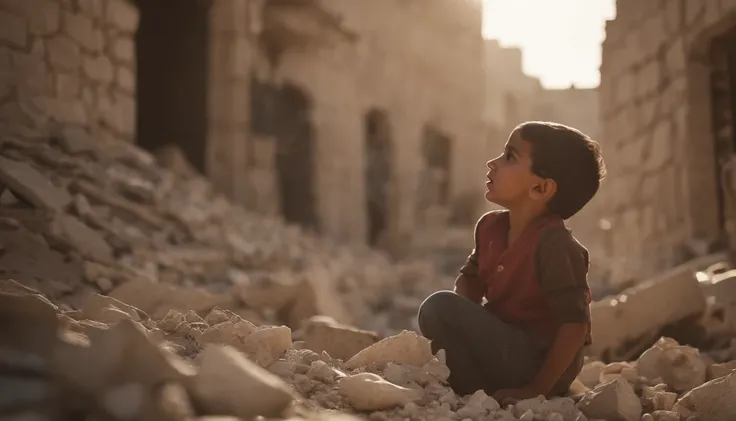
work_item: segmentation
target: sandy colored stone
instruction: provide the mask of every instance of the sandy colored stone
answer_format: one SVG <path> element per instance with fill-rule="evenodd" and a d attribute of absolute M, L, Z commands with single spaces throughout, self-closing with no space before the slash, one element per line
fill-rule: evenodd
<path fill-rule="evenodd" d="M 238 416 L 247 419 L 259 415 L 266 417 L 276 417 L 282 414 L 293 399 L 292 394 L 287 385 L 275 376 L 251 361 L 232 347 L 215 345 L 208 345 L 200 355 L 200 368 L 198 374 L 193 380 L 190 390 L 197 404 L 201 406 L 210 413 L 215 413 Z"/>
<path fill-rule="evenodd" d="M 242 350 L 247 337 L 257 329 L 255 325 L 246 320 L 242 320 L 238 322 L 227 321 L 213 325 L 206 329 L 197 340 L 201 345 L 210 344 L 225 344 L 230 345 L 238 349 Z"/>
<path fill-rule="evenodd" d="M 106 323 L 113 323 L 119 320 L 119 318 L 110 318 L 110 309 L 116 309 L 120 312 L 124 313 L 127 317 L 134 321 L 140 321 L 148 316 L 140 310 L 121 301 L 111 297 L 95 293 L 88 296 L 82 309 L 82 312 L 86 318 Z"/>
<path fill-rule="evenodd" d="M 606 383 L 599 385 L 589 392 L 585 394 L 578 404 L 578 408 L 589 418 L 617 421 L 639 421 L 642 413 L 642 406 L 639 399 L 631 385 L 625 380 L 620 377 Z"/>
<path fill-rule="evenodd" d="M 125 384 L 140 384 L 145 388 L 150 388 L 155 385 L 170 381 L 177 382 L 184 380 L 193 374 L 192 367 L 171 353 L 165 352 L 147 338 L 144 328 L 138 323 L 125 319 L 108 329 L 89 331 L 89 340 L 70 337 L 61 337 L 54 348 L 54 367 L 60 378 L 67 386 L 95 395 L 116 385 Z"/>
<path fill-rule="evenodd" d="M 292 346 L 291 329 L 285 326 L 273 326 L 271 327 L 263 327 L 256 330 L 246 336 L 243 345 L 243 349 L 248 356 L 254 361 L 264 367 L 271 365 L 283 355 L 285 351 Z"/>
<path fill-rule="evenodd" d="M 47 178 L 26 162 L 22 162 L 0 157 L 0 183 L 7 185 L 13 191 L 19 196 L 40 208 L 60 211 L 72 201 L 71 195 L 64 189 L 54 186 Z"/>
<path fill-rule="evenodd" d="M 420 367 L 430 361 L 433 357 L 429 342 L 426 338 L 418 335 L 414 332 L 404 330 L 398 334 L 384 339 L 362 350 L 346 362 L 346 366 L 352 369 L 366 366 L 373 363 L 386 362 L 392 362 L 416 366 Z"/>
<path fill-rule="evenodd" d="M 397 406 L 401 406 L 418 399 L 422 397 L 418 391 L 398 386 L 387 381 L 375 374 L 369 373 L 361 373 L 349 376 L 340 380 L 339 385 L 340 392 L 345 395 L 355 409 L 362 411 L 372 411 L 389 409 Z"/>
<path fill-rule="evenodd" d="M 706 309 L 705 297 L 691 267 L 686 264 L 658 275 L 622 292 L 618 297 L 610 297 L 591 305 L 591 318 L 597 332 L 605 333 L 597 336 L 589 351 L 591 355 L 600 355 L 606 350 L 615 351 L 627 341 L 640 338 L 667 325 L 701 313 Z"/>
<path fill-rule="evenodd" d="M 49 229 L 49 234 L 62 243 L 81 254 L 81 255 L 94 261 L 105 263 L 112 261 L 112 249 L 105 239 L 103 234 L 91 228 L 75 217 L 67 214 L 60 213 L 55 215 Z"/>
<path fill-rule="evenodd" d="M 705 420 L 722 421 L 726 421 L 736 418 L 736 402 L 733 398 L 736 394 L 736 377 L 733 373 L 726 376 L 715 379 L 705 383 L 693 389 L 682 396 L 676 403 L 672 410 L 680 414 L 680 418 L 697 417 Z"/>
<path fill-rule="evenodd" d="M 215 307 L 222 300 L 216 296 L 201 289 L 181 287 L 158 283 L 154 283 L 143 280 L 132 280 L 117 287 L 108 294 L 112 297 L 129 304 L 144 311 L 152 317 L 157 319 L 164 317 L 169 310 L 174 309 L 180 311 L 191 310 L 205 314 Z"/>
<path fill-rule="evenodd" d="M 377 333 L 359 329 L 353 327 L 338 323 L 332 319 L 320 316 L 310 317 L 304 324 L 303 329 L 303 338 L 309 348 L 317 352 L 326 351 L 331 357 L 340 359 L 346 361 L 363 349 L 377 342 L 378 338 Z"/>
<path fill-rule="evenodd" d="M 707 370 L 707 379 L 712 380 L 717 378 L 726 376 L 732 373 L 736 368 L 736 361 L 730 361 L 725 363 L 718 363 L 710 365 Z"/>

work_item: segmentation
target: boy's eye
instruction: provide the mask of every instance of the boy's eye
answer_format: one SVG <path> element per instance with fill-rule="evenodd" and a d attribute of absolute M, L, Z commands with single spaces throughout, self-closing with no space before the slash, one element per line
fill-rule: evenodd
<path fill-rule="evenodd" d="M 513 154 L 511 152 L 507 151 L 504 152 L 504 157 L 507 161 L 512 159 L 513 158 Z"/>

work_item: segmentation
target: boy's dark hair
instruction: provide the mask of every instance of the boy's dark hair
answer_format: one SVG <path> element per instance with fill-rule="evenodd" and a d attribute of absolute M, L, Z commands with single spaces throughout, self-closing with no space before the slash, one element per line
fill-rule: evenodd
<path fill-rule="evenodd" d="M 557 192 L 548 204 L 548 210 L 566 220 L 576 214 L 594 197 L 606 175 L 606 171 L 599 144 L 577 129 L 556 123 L 548 122 L 531 121 L 520 124 L 517 129 L 522 139 L 532 144 L 532 172 L 541 177 L 554 180 L 557 184 Z"/>

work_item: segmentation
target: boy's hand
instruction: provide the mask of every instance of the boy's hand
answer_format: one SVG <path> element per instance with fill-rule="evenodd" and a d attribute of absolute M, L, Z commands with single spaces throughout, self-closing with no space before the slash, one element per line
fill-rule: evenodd
<path fill-rule="evenodd" d="M 518 388 L 516 389 L 504 389 L 500 390 L 493 394 L 493 398 L 502 406 L 500 407 L 505 407 L 512 404 L 516 404 L 518 401 L 528 399 L 535 398 L 541 394 L 530 388 Z"/>

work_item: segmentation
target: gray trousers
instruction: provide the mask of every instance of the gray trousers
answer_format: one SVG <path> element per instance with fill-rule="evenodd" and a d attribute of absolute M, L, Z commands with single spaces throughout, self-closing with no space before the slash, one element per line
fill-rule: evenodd
<path fill-rule="evenodd" d="M 444 348 L 450 373 L 449 384 L 458 395 L 466 395 L 482 389 L 489 395 L 500 389 L 524 387 L 535 377 L 546 355 L 547 348 L 528 332 L 516 326 L 503 322 L 483 307 L 450 291 L 440 291 L 431 295 L 421 304 L 418 315 L 418 322 L 422 335 L 430 339 L 433 353 Z M 550 395 L 557 396 L 566 394 L 570 384 L 578 373 L 582 362 L 582 353 L 557 383 Z"/>

